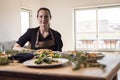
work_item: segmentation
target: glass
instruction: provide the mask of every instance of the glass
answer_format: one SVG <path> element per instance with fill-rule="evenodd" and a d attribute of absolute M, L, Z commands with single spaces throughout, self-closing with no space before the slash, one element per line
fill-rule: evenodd
<path fill-rule="evenodd" d="M 99 36 L 100 39 L 120 39 L 119 37 L 120 35 L 120 7 L 116 7 L 114 8 L 107 8 L 99 9 L 98 12 L 98 22 Z"/>
<path fill-rule="evenodd" d="M 21 24 L 22 30 L 22 34 L 24 34 L 29 27 L 29 13 L 25 12 L 21 12 Z"/>
<path fill-rule="evenodd" d="M 31 11 L 26 9 L 22 9 L 21 12 L 21 33 L 24 34 L 31 25 Z"/>
<path fill-rule="evenodd" d="M 112 8 L 103 8 L 98 10 L 98 20 L 99 32 L 119 32 L 120 30 L 120 7 L 116 7 Z"/>
<path fill-rule="evenodd" d="M 3 45 L 1 43 L 0 46 L 0 51 L 1 53 L 5 53 L 5 50 Z"/>
<path fill-rule="evenodd" d="M 82 32 L 96 32 L 96 10 L 91 9 L 89 10 L 76 10 L 75 13 L 75 18 L 76 24 L 75 22 L 76 26 L 76 31 L 77 33 Z"/>

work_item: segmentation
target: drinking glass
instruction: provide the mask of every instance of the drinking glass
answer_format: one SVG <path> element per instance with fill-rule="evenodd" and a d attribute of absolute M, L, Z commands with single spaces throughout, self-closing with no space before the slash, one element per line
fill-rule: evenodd
<path fill-rule="evenodd" d="M 1 43 L 0 45 L 0 52 L 5 53 L 5 50 L 3 45 Z"/>

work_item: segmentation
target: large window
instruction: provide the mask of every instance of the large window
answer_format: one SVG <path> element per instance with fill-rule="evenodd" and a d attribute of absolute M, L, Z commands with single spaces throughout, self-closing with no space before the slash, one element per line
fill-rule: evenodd
<path fill-rule="evenodd" d="M 75 33 L 75 49 L 85 48 L 90 49 L 96 49 L 103 48 L 107 49 L 105 48 L 111 49 L 112 47 L 112 49 L 116 48 L 117 49 L 119 48 L 120 32 L 120 6 L 115 6 L 113 7 L 101 7 L 82 9 L 74 9 L 74 13 L 75 17 L 74 15 Z"/>

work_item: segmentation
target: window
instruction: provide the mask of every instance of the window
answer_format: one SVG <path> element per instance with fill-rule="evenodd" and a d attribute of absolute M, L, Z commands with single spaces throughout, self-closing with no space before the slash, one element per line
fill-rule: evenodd
<path fill-rule="evenodd" d="M 107 49 L 106 48 L 110 49 L 113 48 L 113 49 L 115 48 L 119 48 L 120 32 L 120 6 L 116 6 L 112 7 L 99 7 L 87 9 L 74 9 L 74 22 L 75 28 L 74 26 L 75 34 L 75 49 L 85 48 L 90 49 L 98 49 L 103 48 Z"/>
<path fill-rule="evenodd" d="M 26 9 L 21 9 L 21 34 L 24 34 L 29 27 L 31 27 L 31 11 Z"/>

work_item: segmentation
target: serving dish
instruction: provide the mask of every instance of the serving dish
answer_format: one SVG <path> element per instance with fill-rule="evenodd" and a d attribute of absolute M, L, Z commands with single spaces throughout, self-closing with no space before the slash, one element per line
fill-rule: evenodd
<path fill-rule="evenodd" d="M 24 65 L 30 67 L 36 67 L 34 68 L 39 67 L 53 67 L 63 65 L 67 63 L 68 63 L 68 59 L 60 58 L 54 58 L 52 59 L 59 61 L 57 63 L 53 63 L 49 64 L 45 63 L 37 64 L 35 62 L 36 59 L 34 59 L 23 62 Z"/>

